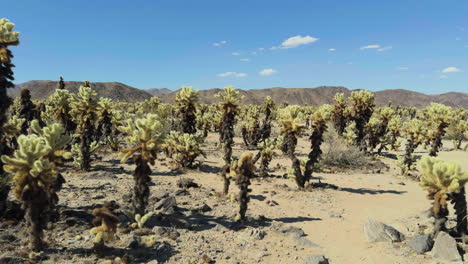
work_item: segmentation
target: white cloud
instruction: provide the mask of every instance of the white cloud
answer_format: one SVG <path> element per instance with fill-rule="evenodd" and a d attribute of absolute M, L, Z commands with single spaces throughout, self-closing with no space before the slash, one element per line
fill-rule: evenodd
<path fill-rule="evenodd" d="M 366 46 L 360 47 L 361 50 L 370 49 L 377 49 L 381 47 L 380 45 L 368 45 Z"/>
<path fill-rule="evenodd" d="M 445 79 L 449 77 L 446 75 L 442 75 L 441 74 L 440 79 Z"/>
<path fill-rule="evenodd" d="M 251 60 L 247 58 L 244 58 L 240 59 L 240 61 L 249 61 Z"/>
<path fill-rule="evenodd" d="M 273 47 L 269 49 L 275 50 L 273 49 L 285 49 L 294 48 L 303 45 L 309 44 L 314 42 L 318 40 L 318 38 L 315 38 L 310 36 L 306 36 L 302 37 L 301 35 L 296 35 L 298 36 L 291 37 L 281 43 L 281 45 L 277 47 Z"/>
<path fill-rule="evenodd" d="M 336 50 L 335 48 L 331 48 L 327 50 L 331 52 L 337 51 Z"/>
<path fill-rule="evenodd" d="M 380 49 L 376 50 L 380 52 L 392 49 L 392 46 L 387 46 L 386 47 L 378 48 Z"/>
<path fill-rule="evenodd" d="M 277 73 L 277 71 L 273 69 L 264 69 L 258 73 L 263 76 L 267 76 L 271 75 L 275 73 Z"/>
<path fill-rule="evenodd" d="M 403 67 L 401 66 L 396 68 L 399 70 L 407 70 L 410 68 L 406 67 Z"/>
<path fill-rule="evenodd" d="M 235 52 L 231 54 L 234 56 L 239 56 L 241 54 L 237 52 Z"/>
<path fill-rule="evenodd" d="M 227 41 L 225 40 L 222 41 L 213 43 L 213 46 L 220 46 L 227 43 Z"/>
<path fill-rule="evenodd" d="M 251 52 L 252 55 L 257 55 L 257 52 Z"/>
<path fill-rule="evenodd" d="M 262 51 L 266 48 L 258 48 L 258 50 Z"/>
<path fill-rule="evenodd" d="M 442 73 L 451 73 L 455 72 L 459 72 L 463 71 L 455 67 L 448 67 L 444 69 L 443 68 Z"/>
<path fill-rule="evenodd" d="M 242 78 L 242 77 L 246 77 L 248 75 L 245 73 L 230 72 L 227 72 L 223 73 L 217 74 L 218 77 L 228 77 L 230 76 Z"/>

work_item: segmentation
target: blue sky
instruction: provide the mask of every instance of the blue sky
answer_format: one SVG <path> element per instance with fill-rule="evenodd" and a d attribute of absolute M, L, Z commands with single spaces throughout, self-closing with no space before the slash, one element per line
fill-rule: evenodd
<path fill-rule="evenodd" d="M 21 46 L 13 47 L 16 81 L 39 80 L 55 80 L 62 74 L 66 80 L 117 81 L 139 88 L 163 88 L 177 89 L 184 85 L 190 85 L 197 89 L 206 89 L 231 85 L 244 89 L 254 89 L 274 87 L 313 87 L 325 85 L 345 86 L 351 89 L 368 89 L 373 91 L 387 89 L 407 89 L 432 94 L 453 91 L 468 92 L 468 0 L 405 0 L 383 1 L 291 0 L 287 1 L 267 0 L 234 1 L 220 0 L 133 0 L 83 0 L 77 1 L 65 0 L 16 0 L 3 2 L 0 17 L 6 17 L 16 24 L 16 30 L 20 32 Z"/>

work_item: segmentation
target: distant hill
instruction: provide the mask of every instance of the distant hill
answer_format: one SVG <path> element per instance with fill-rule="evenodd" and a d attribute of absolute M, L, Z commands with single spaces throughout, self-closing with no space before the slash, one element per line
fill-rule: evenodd
<path fill-rule="evenodd" d="M 95 83 L 90 83 L 91 87 L 96 90 L 99 96 L 121 101 L 134 102 L 142 101 L 152 97 L 151 93 L 117 82 L 97 82 Z M 58 87 L 58 81 L 29 81 L 24 83 L 18 84 L 12 89 L 8 89 L 9 96 L 17 96 L 22 88 L 30 88 L 32 99 L 47 99 Z M 69 81 L 65 81 L 65 88 L 71 92 L 76 93 L 83 82 Z"/>
<path fill-rule="evenodd" d="M 167 88 L 149 88 L 151 89 L 147 89 L 143 90 L 153 95 L 154 95 L 164 94 L 169 93 L 173 91 Z"/>
<path fill-rule="evenodd" d="M 261 104 L 266 96 L 271 96 L 274 101 L 278 104 L 285 102 L 290 104 L 311 105 L 332 104 L 335 93 L 343 93 L 348 97 L 352 91 L 344 87 L 326 86 L 313 88 L 287 88 L 277 87 L 264 89 L 240 90 L 240 93 L 245 96 L 241 104 Z M 412 91 L 400 89 L 375 91 L 377 105 L 381 106 L 392 102 L 393 105 L 421 107 L 427 106 L 432 102 L 442 103 L 454 107 L 461 107 L 468 108 L 468 93 L 452 92 L 436 95 L 428 95 Z M 100 96 L 122 101 L 133 102 L 146 100 L 154 95 L 160 98 L 162 102 L 173 103 L 177 91 L 172 91 L 166 88 L 155 88 L 144 90 L 139 89 L 117 82 L 98 82 L 90 84 L 97 91 Z M 58 86 L 58 81 L 30 81 L 25 83 L 17 84 L 14 89 L 8 89 L 11 96 L 16 96 L 22 88 L 28 87 L 31 91 L 32 99 L 44 99 L 51 95 Z M 214 95 L 223 90 L 215 87 L 214 89 L 200 90 L 200 98 L 202 103 L 215 103 L 220 101 Z M 83 82 L 66 82 L 66 89 L 72 92 L 77 92 L 79 87 Z"/>
<path fill-rule="evenodd" d="M 311 105 L 332 104 L 335 93 L 343 93 L 348 97 L 352 91 L 344 87 L 324 86 L 313 88 L 282 88 L 278 87 L 274 88 L 246 90 L 240 90 L 241 94 L 244 95 L 243 104 L 261 104 L 266 96 L 271 96 L 274 101 L 278 104 L 285 102 L 292 104 L 304 105 L 306 104 Z M 397 89 L 399 90 L 385 90 L 375 92 L 377 105 L 382 106 L 392 102 L 392 105 L 423 107 L 427 106 L 432 102 L 442 103 L 454 107 L 461 107 L 468 108 L 468 93 L 453 92 L 436 95 L 429 95 L 407 90 Z M 212 103 L 220 101 L 214 95 L 223 90 L 219 89 L 200 90 L 200 98 L 202 103 Z M 174 92 L 158 95 L 162 102 L 173 102 L 177 91 L 172 91 Z"/>

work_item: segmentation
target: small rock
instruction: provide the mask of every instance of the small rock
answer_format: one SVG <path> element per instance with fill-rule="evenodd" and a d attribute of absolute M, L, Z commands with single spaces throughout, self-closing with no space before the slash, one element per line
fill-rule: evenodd
<path fill-rule="evenodd" d="M 308 239 L 304 237 L 294 237 L 294 239 L 298 245 L 303 246 L 311 247 L 312 248 L 318 247 L 320 246 L 314 243 Z"/>
<path fill-rule="evenodd" d="M 201 205 L 191 209 L 192 212 L 195 213 L 199 213 L 212 211 L 212 208 L 206 204 L 204 203 Z"/>
<path fill-rule="evenodd" d="M 155 210 L 161 210 L 164 212 L 173 211 L 177 205 L 176 199 L 175 196 L 169 196 L 165 198 L 164 198 L 155 204 Z"/>
<path fill-rule="evenodd" d="M 188 191 L 185 189 L 178 189 L 180 190 L 176 190 L 174 194 L 176 196 L 185 196 L 190 195 L 189 191 Z"/>
<path fill-rule="evenodd" d="M 304 259 L 304 264 L 329 264 L 329 262 L 327 258 L 323 255 L 311 255 L 313 256 L 309 256 L 305 258 Z"/>
<path fill-rule="evenodd" d="M 175 240 L 180 236 L 180 233 L 174 228 L 164 227 L 160 227 L 156 226 L 158 227 L 154 227 L 152 231 L 157 235 L 161 236 L 162 237 L 167 237 L 172 239 Z"/>
<path fill-rule="evenodd" d="M 156 260 L 152 260 L 152 261 L 145 263 L 148 264 L 158 264 L 160 263 Z"/>
<path fill-rule="evenodd" d="M 404 239 L 404 235 L 392 227 L 382 223 L 369 219 L 367 219 L 364 224 L 364 232 L 369 242 L 400 242 Z"/>
<path fill-rule="evenodd" d="M 433 244 L 433 243 L 432 239 L 430 235 L 426 234 L 427 235 L 420 235 L 415 237 L 411 240 L 408 243 L 409 247 L 410 247 L 416 252 L 419 254 L 423 254 L 428 251 L 430 251 Z"/>
<path fill-rule="evenodd" d="M 84 179 L 89 180 L 89 179 L 96 180 L 107 180 L 114 179 L 118 178 L 112 173 L 107 171 L 92 171 L 94 172 L 89 172 L 85 175 Z"/>
<path fill-rule="evenodd" d="M 293 237 L 300 237 L 305 236 L 305 232 L 300 228 L 292 226 L 281 226 L 276 230 L 279 232 L 283 234 L 292 236 Z"/>
<path fill-rule="evenodd" d="M 275 206 L 279 205 L 276 201 L 272 200 L 267 200 L 266 203 L 270 206 Z"/>
<path fill-rule="evenodd" d="M 457 246 L 455 239 L 448 234 L 444 232 L 439 232 L 435 240 L 433 248 L 431 252 L 433 258 L 440 259 L 446 261 L 462 261 L 462 259 L 458 251 Z"/>
<path fill-rule="evenodd" d="M 192 188 L 197 188 L 200 186 L 196 183 L 195 183 L 193 179 L 189 178 L 182 178 L 178 180 L 177 179 L 176 185 L 180 188 L 187 188 L 185 189 Z"/>
<path fill-rule="evenodd" d="M 244 239 L 248 239 L 252 238 L 256 240 L 261 240 L 265 237 L 266 233 L 264 230 L 258 229 L 246 229 L 246 230 L 242 232 L 239 234 L 239 238 Z"/>

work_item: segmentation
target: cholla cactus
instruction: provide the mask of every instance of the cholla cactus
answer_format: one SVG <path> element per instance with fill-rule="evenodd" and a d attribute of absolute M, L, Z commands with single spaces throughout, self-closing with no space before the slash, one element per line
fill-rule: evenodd
<path fill-rule="evenodd" d="M 368 91 L 364 90 L 357 91 L 352 91 L 350 98 L 351 105 L 350 110 L 351 118 L 356 124 L 356 137 L 355 144 L 361 148 L 361 150 L 366 150 L 365 141 L 364 142 L 365 132 L 365 126 L 371 117 L 374 110 L 375 105 L 375 101 L 374 94 Z"/>
<path fill-rule="evenodd" d="M 220 140 L 223 145 L 224 151 L 224 160 L 226 164 L 230 164 L 231 160 L 232 153 L 232 149 L 234 134 L 234 127 L 236 120 L 236 116 L 238 113 L 238 105 L 242 99 L 242 96 L 239 95 L 239 91 L 235 90 L 234 86 L 228 86 L 224 88 L 224 93 L 222 92 L 214 95 L 222 100 L 221 104 L 220 102 L 221 107 L 220 107 L 223 114 L 221 122 L 220 135 Z"/>
<path fill-rule="evenodd" d="M 366 125 L 366 129 L 368 141 L 368 151 L 372 152 L 379 144 L 382 146 L 383 137 L 386 135 L 388 128 L 388 124 L 390 120 L 395 114 L 395 110 L 388 106 L 379 108 L 374 112 Z"/>
<path fill-rule="evenodd" d="M 223 157 L 225 164 L 224 168 L 228 166 L 231 162 L 232 154 L 232 146 L 234 143 L 234 128 L 236 121 L 236 116 L 238 113 L 238 105 L 242 99 L 237 90 L 232 86 L 228 86 L 224 88 L 224 92 L 225 93 L 221 92 L 215 95 L 217 97 L 221 99 L 220 107 L 222 112 L 222 116 L 221 121 L 219 132 L 220 132 L 220 141 L 223 146 L 223 150 L 224 154 Z M 229 188 L 230 180 L 226 177 L 226 173 L 224 169 L 222 175 L 224 182 L 224 188 L 223 192 L 227 195 Z"/>
<path fill-rule="evenodd" d="M 64 80 L 62 76 L 59 77 L 58 89 L 61 90 L 65 90 L 65 85 L 66 87 Z"/>
<path fill-rule="evenodd" d="M 336 93 L 334 99 L 334 103 L 332 111 L 332 117 L 331 117 L 334 125 L 337 132 L 340 136 L 344 133 L 347 123 L 349 116 L 349 111 L 347 107 L 347 101 L 346 101 L 344 93 Z"/>
<path fill-rule="evenodd" d="M 297 146 L 297 140 L 301 133 L 305 130 L 304 126 L 300 124 L 302 118 L 302 114 L 299 106 L 295 105 L 291 105 L 279 111 L 280 121 L 279 119 L 281 134 L 284 138 L 282 149 L 283 153 L 288 155 L 292 162 L 292 167 L 294 171 L 295 175 L 296 182 L 299 188 L 304 188 L 306 180 L 305 179 L 300 168 L 300 163 L 295 154 L 296 144 Z"/>
<path fill-rule="evenodd" d="M 278 140 L 279 139 L 271 140 L 268 138 L 259 143 L 260 150 L 261 149 L 259 154 L 261 159 L 260 161 L 259 174 L 260 177 L 268 177 L 269 175 L 267 171 L 268 167 L 270 163 L 273 158 L 274 157 L 278 155 L 276 151 L 275 150 L 280 148 L 280 144 L 278 143 L 282 143 Z"/>
<path fill-rule="evenodd" d="M 453 142 L 454 148 L 454 149 L 458 150 L 461 149 L 462 142 L 467 139 L 468 139 L 468 120 L 454 119 L 458 121 L 452 123 L 449 127 L 448 130 L 448 135 Z"/>
<path fill-rule="evenodd" d="M 430 128 L 428 132 L 428 141 L 431 143 L 429 156 L 437 156 L 437 153 L 442 146 L 442 137 L 446 134 L 446 129 L 452 121 L 452 111 L 451 107 L 436 103 L 431 103 L 431 105 L 423 110 L 422 114 Z"/>
<path fill-rule="evenodd" d="M 73 155 L 73 165 L 79 168 L 83 162 L 84 154 L 83 156 L 82 148 L 81 148 L 79 143 L 74 143 L 76 144 L 71 145 L 71 152 Z M 89 146 L 89 150 L 88 151 L 89 157 L 90 157 L 97 152 L 100 148 L 102 146 L 100 142 L 94 141 L 92 141 Z"/>
<path fill-rule="evenodd" d="M 22 126 L 21 131 L 22 134 L 27 134 L 27 130 L 31 121 L 37 118 L 38 118 L 38 111 L 36 111 L 36 107 L 32 101 L 31 100 L 30 90 L 26 88 L 25 88 L 21 90 L 20 95 L 20 102 L 19 117 L 25 119 L 25 121 Z"/>
<path fill-rule="evenodd" d="M 154 96 L 155 97 L 151 97 L 151 98 L 139 103 L 137 103 L 137 111 L 136 113 L 138 117 L 144 116 L 145 115 L 149 113 L 154 114 L 158 113 L 158 109 L 160 104 L 160 101 L 158 97 Z"/>
<path fill-rule="evenodd" d="M 378 153 L 382 153 L 380 152 L 385 149 L 390 149 L 396 151 L 397 151 L 401 144 L 401 140 L 399 139 L 400 135 L 400 130 L 402 126 L 402 120 L 400 116 L 398 115 L 394 115 L 389 119 L 387 127 L 387 131 L 386 133 L 380 141 L 381 145 L 378 150 Z"/>
<path fill-rule="evenodd" d="M 412 119 L 403 124 L 402 130 L 402 134 L 406 141 L 405 150 L 405 154 L 403 157 L 399 157 L 399 164 L 401 171 L 403 175 L 407 175 L 410 171 L 414 169 L 414 164 L 416 160 L 413 154 L 416 148 L 423 142 L 426 137 L 427 132 L 425 123 L 418 119 Z"/>
<path fill-rule="evenodd" d="M 260 133 L 261 133 L 260 140 L 260 141 L 264 141 L 270 137 L 271 133 L 271 129 L 272 125 L 271 124 L 275 117 L 275 112 L 274 112 L 276 107 L 275 104 L 270 96 L 266 96 L 263 103 L 260 109 L 264 116 L 264 118 Z"/>
<path fill-rule="evenodd" d="M 113 132 L 112 127 L 112 121 L 113 103 L 111 99 L 107 98 L 99 98 L 98 103 L 96 109 L 97 116 L 96 116 L 98 124 L 96 134 L 96 139 L 102 142 L 109 142 L 109 137 L 111 137 Z"/>
<path fill-rule="evenodd" d="M 72 94 L 69 100 L 71 108 L 70 114 L 74 120 L 77 125 L 78 133 L 80 137 L 80 149 L 82 154 L 82 158 L 80 162 L 80 169 L 86 171 L 90 169 L 90 148 L 94 131 L 93 130 L 93 124 L 96 119 L 95 113 L 97 106 L 97 93 L 91 88 L 85 86 L 89 86 L 89 82 L 85 81 L 85 85 L 80 87 L 78 94 Z"/>
<path fill-rule="evenodd" d="M 445 223 L 447 220 L 448 213 L 447 201 L 452 200 L 456 211 L 457 219 L 457 230 L 461 236 L 467 233 L 467 213 L 465 193 L 465 185 L 468 181 L 468 173 L 462 173 L 459 164 L 452 162 L 445 162 L 436 158 L 426 156 L 422 158 L 420 163 L 423 174 L 420 179 L 420 184 L 422 188 L 428 191 L 428 198 L 433 201 L 432 213 L 435 218 L 434 235 L 441 231 L 445 231 Z"/>
<path fill-rule="evenodd" d="M 103 207 L 94 209 L 92 213 L 95 217 L 93 221 L 94 226 L 90 231 L 91 234 L 95 235 L 93 242 L 94 244 L 93 248 L 98 255 L 102 255 L 104 251 L 105 243 L 110 242 L 115 240 L 115 234 L 117 230 L 117 225 L 119 222 L 119 218 L 113 214 L 110 207 L 110 203 L 106 202 Z"/>
<path fill-rule="evenodd" d="M 249 199 L 248 193 L 252 191 L 249 189 L 250 179 L 254 177 L 255 166 L 252 161 L 253 154 L 251 152 L 247 152 L 242 154 L 241 158 L 237 161 L 233 162 L 230 168 L 230 172 L 233 177 L 240 190 L 238 198 L 240 205 L 239 213 L 235 219 L 239 221 L 244 221 L 248 205 Z"/>
<path fill-rule="evenodd" d="M 255 106 L 246 106 L 244 113 L 241 117 L 242 120 L 241 125 L 241 129 L 243 141 L 246 146 L 256 146 L 258 143 L 261 137 L 259 117 L 260 117 L 259 107 Z"/>
<path fill-rule="evenodd" d="M 312 177 L 312 172 L 314 167 L 319 161 L 322 154 L 321 146 L 323 142 L 323 135 L 327 130 L 327 123 L 330 119 L 332 110 L 332 106 L 325 104 L 312 114 L 311 118 L 312 132 L 309 138 L 311 142 L 311 150 L 308 156 L 304 172 L 304 177 L 306 182 L 310 181 Z"/>
<path fill-rule="evenodd" d="M 126 140 L 129 145 L 134 147 L 121 150 L 122 154 L 122 163 L 126 162 L 129 157 L 133 156 L 132 159 L 136 166 L 133 176 L 135 181 L 133 198 L 134 214 L 144 215 L 146 207 L 148 203 L 149 193 L 149 188 L 151 169 L 149 165 L 154 165 L 157 154 L 162 144 L 167 130 L 165 122 L 156 114 L 149 114 L 144 118 L 134 120 L 128 120 L 126 126 L 120 126 L 119 130 L 127 135 Z"/>
<path fill-rule="evenodd" d="M 4 170 L 13 175 L 12 182 L 15 184 L 14 193 L 15 198 L 21 201 L 26 212 L 25 216 L 31 237 L 30 242 L 30 248 L 35 251 L 41 250 L 42 246 L 42 238 L 43 230 L 46 226 L 48 219 L 48 214 L 58 199 L 56 193 L 59 174 L 58 170 L 56 166 L 57 157 L 65 155 L 60 148 L 62 147 L 65 141 L 61 132 L 64 131 L 57 127 L 48 127 L 41 130 L 42 136 L 34 135 L 22 135 L 18 137 L 18 149 L 14 152 L 13 157 L 3 156 L 0 158 L 4 164 Z"/>
<path fill-rule="evenodd" d="M 205 155 L 201 148 L 204 137 L 200 134 L 191 134 L 185 133 L 183 134 L 179 132 L 171 131 L 165 140 L 163 147 L 171 158 L 173 159 L 179 168 L 193 167 L 195 161 L 197 157 L 201 155 L 205 157 Z"/>
<path fill-rule="evenodd" d="M 13 80 L 14 80 L 12 68 L 14 67 L 12 60 L 13 56 L 11 51 L 9 50 L 9 46 L 15 46 L 19 44 L 19 33 L 14 31 L 14 24 L 7 19 L 3 18 L 0 21 L 0 156 L 6 154 L 6 145 L 2 144 L 5 140 L 4 136 L 5 136 L 4 126 L 7 121 L 6 113 L 11 103 L 10 99 L 7 95 L 7 88 L 14 88 Z M 6 202 L 6 198 L 8 195 L 8 191 L 9 187 L 5 184 L 3 184 L 4 180 L 4 175 L 3 164 L 0 160 L 0 215 L 3 215 L 3 209 Z"/>
<path fill-rule="evenodd" d="M 68 133 L 72 133 L 76 128 L 76 124 L 72 120 L 70 113 L 69 113 L 71 109 L 69 103 L 70 105 L 70 95 L 69 91 L 57 89 L 48 99 L 46 103 L 46 111 L 42 113 L 42 119 L 44 120 L 53 119 L 61 123 L 65 128 Z"/>
<path fill-rule="evenodd" d="M 198 91 L 194 90 L 191 86 L 189 87 L 184 86 L 176 95 L 175 100 L 179 112 L 179 116 L 181 119 L 181 130 L 183 133 L 194 134 L 196 133 L 196 110 L 199 103 L 199 95 Z"/>
<path fill-rule="evenodd" d="M 348 144 L 352 144 L 356 140 L 357 136 L 356 131 L 356 124 L 354 121 L 350 121 L 352 122 L 349 122 L 344 131 L 343 136 L 345 140 Z"/>

